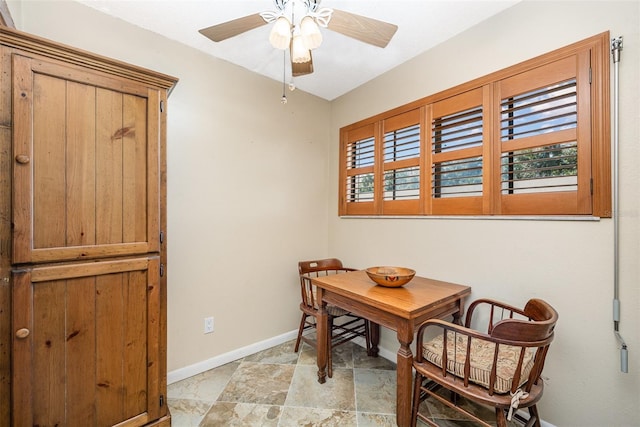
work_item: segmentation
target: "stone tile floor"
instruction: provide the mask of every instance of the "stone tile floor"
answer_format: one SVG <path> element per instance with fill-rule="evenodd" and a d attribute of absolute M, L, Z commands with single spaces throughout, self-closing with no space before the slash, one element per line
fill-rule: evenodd
<path fill-rule="evenodd" d="M 219 367 L 168 386 L 168 402 L 174 427 L 245 426 L 272 426 L 277 427 L 300 426 L 351 426 L 356 427 L 395 426 L 396 380 L 395 364 L 381 357 L 373 358 L 368 356 L 363 348 L 351 342 L 333 349 L 333 376 L 324 384 L 318 384 L 315 348 L 304 344 L 298 353 L 293 352 L 295 341 L 291 341 Z M 474 426 L 473 422 L 463 418 L 438 402 L 428 398 L 420 412 L 428 414 L 441 426 Z M 494 420 L 493 412 L 477 406 L 473 411 L 482 419 Z M 423 423 L 418 421 L 418 426 L 423 427 Z"/>

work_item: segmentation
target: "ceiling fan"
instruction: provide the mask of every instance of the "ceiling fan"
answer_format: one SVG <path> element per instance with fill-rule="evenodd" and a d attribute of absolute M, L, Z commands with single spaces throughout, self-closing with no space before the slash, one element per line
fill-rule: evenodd
<path fill-rule="evenodd" d="M 318 27 L 322 27 L 369 44 L 383 48 L 387 45 L 397 30 L 396 25 L 340 10 L 320 7 L 320 0 L 273 0 L 277 11 L 268 11 L 249 15 L 199 30 L 200 33 L 215 42 L 219 42 L 270 23 L 274 23 L 269 39 L 273 47 L 284 50 L 289 49 L 293 77 L 314 73 L 311 51 L 319 46 L 322 41 L 322 35 Z"/>

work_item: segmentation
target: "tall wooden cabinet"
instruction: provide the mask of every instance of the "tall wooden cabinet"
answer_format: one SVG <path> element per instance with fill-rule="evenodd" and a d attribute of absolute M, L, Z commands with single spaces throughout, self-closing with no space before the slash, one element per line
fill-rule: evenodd
<path fill-rule="evenodd" d="M 167 94 L 177 79 L 9 29 L 0 29 L 0 426 L 112 426 L 171 425 L 166 404 L 166 195 L 166 163 L 165 138 Z"/>

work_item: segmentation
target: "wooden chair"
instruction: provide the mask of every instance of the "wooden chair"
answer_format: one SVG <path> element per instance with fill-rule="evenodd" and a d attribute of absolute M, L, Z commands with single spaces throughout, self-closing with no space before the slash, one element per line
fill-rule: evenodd
<path fill-rule="evenodd" d="M 316 341 L 304 335 L 304 331 L 316 328 L 319 305 L 316 295 L 316 290 L 310 278 L 352 271 L 356 269 L 342 267 L 342 262 L 336 258 L 298 262 L 298 267 L 300 280 L 302 301 L 300 305 L 302 316 L 294 352 L 298 352 L 301 341 L 305 341 L 317 349 Z M 328 316 L 328 376 L 332 378 L 332 348 L 352 340 L 357 337 L 363 337 L 366 343 L 367 353 L 370 354 L 369 322 L 366 320 L 338 307 L 328 304 L 326 308 Z"/>
<path fill-rule="evenodd" d="M 543 392 L 543 382 L 541 375 L 548 350 L 554 336 L 554 328 L 558 318 L 557 312 L 547 303 L 539 299 L 530 299 L 522 310 L 494 300 L 480 299 L 470 305 L 464 327 L 436 319 L 428 320 L 419 328 L 416 355 L 413 365 L 416 372 L 415 377 L 413 401 L 412 426 L 416 426 L 418 418 L 432 426 L 438 426 L 419 412 L 420 403 L 428 397 L 432 397 L 474 420 L 484 427 L 491 426 L 457 404 L 460 396 L 480 404 L 495 408 L 497 427 L 507 427 L 507 421 L 513 418 L 529 426 L 541 426 L 536 403 L 541 399 Z M 472 319 L 477 321 L 480 317 L 488 324 L 486 333 L 471 329 Z M 440 387 L 452 392 L 450 400 L 436 392 Z M 516 408 L 528 408 L 529 418 L 516 413 Z M 433 338 L 425 342 L 425 337 Z"/>

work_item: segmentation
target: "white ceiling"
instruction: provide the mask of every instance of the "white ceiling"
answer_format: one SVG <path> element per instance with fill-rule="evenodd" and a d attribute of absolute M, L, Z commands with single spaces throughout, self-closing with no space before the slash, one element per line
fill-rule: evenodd
<path fill-rule="evenodd" d="M 314 73 L 293 79 L 297 88 L 325 99 L 332 100 L 421 53 L 513 5 L 520 0 L 369 0 L 324 0 L 320 6 L 342 10 L 398 25 L 398 30 L 386 48 L 372 46 L 326 29 L 322 29 L 324 41 L 320 47 L 313 51 Z M 251 14 L 276 9 L 272 0 L 184 0 L 180 1 L 158 0 L 75 0 L 81 3 L 202 51 L 278 81 L 283 81 L 283 51 L 272 48 L 268 40 L 272 23 L 218 43 L 212 41 L 200 34 L 197 30 Z M 291 81 L 290 68 L 287 61 L 286 82 Z"/>

